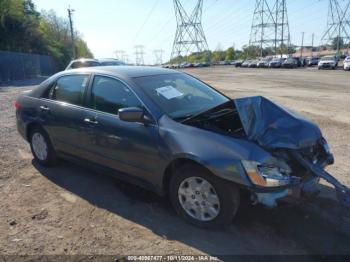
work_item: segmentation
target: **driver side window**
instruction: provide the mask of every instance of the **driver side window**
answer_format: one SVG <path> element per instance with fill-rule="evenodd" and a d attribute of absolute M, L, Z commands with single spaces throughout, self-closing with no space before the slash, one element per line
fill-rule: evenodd
<path fill-rule="evenodd" d="M 125 85 L 121 82 L 115 79 L 107 77 L 101 76 L 95 76 L 92 85 L 90 107 L 93 109 L 100 111 L 117 115 L 119 109 L 123 108 L 132 107 L 138 107 L 142 108 L 142 104 L 130 89 Z"/>

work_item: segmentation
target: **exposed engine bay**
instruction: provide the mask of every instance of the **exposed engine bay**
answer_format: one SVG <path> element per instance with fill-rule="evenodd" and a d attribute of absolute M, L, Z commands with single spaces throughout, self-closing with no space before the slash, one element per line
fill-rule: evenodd
<path fill-rule="evenodd" d="M 224 135 L 228 135 L 236 137 L 246 137 L 246 135 L 241 122 L 239 114 L 235 106 L 231 101 L 222 105 L 211 110 L 189 118 L 181 122 L 189 125 L 199 128 L 223 134 Z"/>

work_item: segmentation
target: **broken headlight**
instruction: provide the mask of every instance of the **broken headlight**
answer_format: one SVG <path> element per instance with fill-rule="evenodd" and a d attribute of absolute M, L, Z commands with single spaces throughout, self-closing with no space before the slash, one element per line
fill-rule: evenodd
<path fill-rule="evenodd" d="M 242 164 L 248 176 L 253 184 L 263 187 L 277 187 L 289 185 L 291 181 L 289 174 L 290 172 L 279 167 L 266 165 L 256 162 L 252 161 L 248 161 L 242 160 Z"/>

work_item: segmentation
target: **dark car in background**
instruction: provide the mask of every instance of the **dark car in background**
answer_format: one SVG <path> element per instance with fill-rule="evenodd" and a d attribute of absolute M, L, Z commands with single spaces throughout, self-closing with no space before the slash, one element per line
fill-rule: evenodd
<path fill-rule="evenodd" d="M 68 65 L 65 70 L 75 69 L 79 68 L 90 67 L 101 66 L 101 63 L 96 59 L 85 58 L 82 58 L 78 59 L 71 61 Z"/>
<path fill-rule="evenodd" d="M 235 63 L 235 67 L 241 67 L 244 62 L 244 60 L 237 60 Z"/>
<path fill-rule="evenodd" d="M 298 61 L 294 58 L 288 58 L 282 63 L 282 67 L 285 68 L 293 69 L 298 67 Z"/>
<path fill-rule="evenodd" d="M 172 70 L 154 67 L 107 66 L 64 71 L 51 77 L 34 90 L 22 94 L 15 103 L 18 132 L 29 142 L 35 161 L 44 166 L 54 166 L 60 158 L 78 162 L 146 188 L 162 195 L 168 195 L 177 213 L 186 220 L 198 226 L 207 227 L 229 224 L 235 215 L 240 204 L 240 197 L 246 194 L 255 202 L 271 207 L 295 190 L 306 194 L 315 192 L 319 177 L 327 179 L 331 176 L 323 169 L 334 162 L 327 143 L 318 127 L 301 116 L 262 97 L 253 97 L 234 99 L 227 97 L 203 82 L 189 75 Z M 343 187 L 338 195 L 343 196 Z"/>
<path fill-rule="evenodd" d="M 280 68 L 285 59 L 281 58 L 273 58 L 269 63 L 269 68 Z"/>
<path fill-rule="evenodd" d="M 318 57 L 307 57 L 306 60 L 306 65 L 309 66 L 309 67 L 318 65 L 319 59 Z"/>

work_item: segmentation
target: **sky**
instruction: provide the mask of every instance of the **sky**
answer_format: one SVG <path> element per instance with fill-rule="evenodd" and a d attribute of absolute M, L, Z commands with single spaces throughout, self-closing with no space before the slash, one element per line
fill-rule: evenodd
<path fill-rule="evenodd" d="M 75 10 L 73 17 L 74 28 L 80 32 L 96 58 L 115 57 L 115 50 L 124 50 L 128 56 L 130 64 L 135 62 L 135 45 L 143 45 L 145 53 L 144 57 L 145 63 L 151 64 L 155 62 L 154 50 L 164 49 L 163 61 L 167 61 L 170 57 L 176 29 L 176 20 L 172 0 L 33 0 L 38 10 L 55 10 L 59 16 L 67 17 L 67 10 L 69 6 Z M 204 0 L 202 20 L 203 29 L 210 49 L 214 50 L 221 46 L 223 50 L 233 45 L 237 50 L 249 42 L 250 32 L 255 2 L 254 0 Z M 291 38 L 292 44 L 301 45 L 301 33 L 305 31 L 304 45 L 311 45 L 312 34 L 315 33 L 315 44 L 319 44 L 323 33 L 326 29 L 328 8 L 328 0 L 287 0 L 287 6 Z M 192 12 L 197 0 L 182 0 L 182 4 L 188 13 Z"/>

